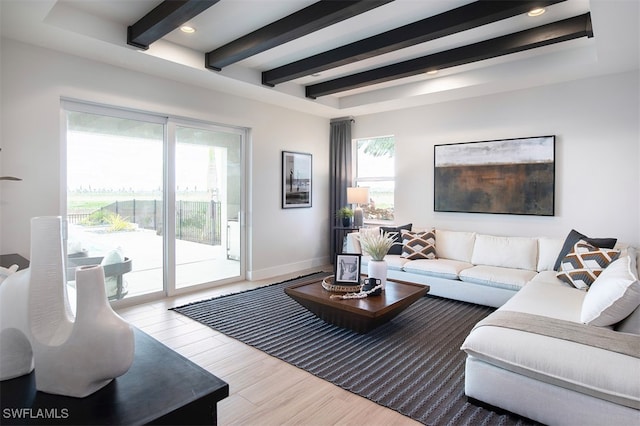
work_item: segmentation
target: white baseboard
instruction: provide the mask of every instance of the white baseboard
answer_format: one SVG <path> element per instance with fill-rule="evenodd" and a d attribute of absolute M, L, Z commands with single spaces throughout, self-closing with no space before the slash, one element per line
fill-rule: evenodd
<path fill-rule="evenodd" d="M 259 270 L 247 271 L 246 276 L 247 280 L 252 281 L 262 280 L 283 275 L 325 266 L 330 263 L 328 255 L 320 258 L 310 259 L 305 261 L 282 265 Z"/>

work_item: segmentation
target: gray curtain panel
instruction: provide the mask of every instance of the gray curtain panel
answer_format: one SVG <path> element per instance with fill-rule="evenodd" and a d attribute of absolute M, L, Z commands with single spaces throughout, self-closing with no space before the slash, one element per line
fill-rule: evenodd
<path fill-rule="evenodd" d="M 347 198 L 346 189 L 352 185 L 352 154 L 351 129 L 353 118 L 348 117 L 330 120 L 330 204 L 329 202 L 331 226 L 341 226 L 336 217 L 336 211 L 340 208 L 347 205 Z M 335 254 L 336 240 L 336 233 L 331 231 L 331 260 L 333 260 Z"/>

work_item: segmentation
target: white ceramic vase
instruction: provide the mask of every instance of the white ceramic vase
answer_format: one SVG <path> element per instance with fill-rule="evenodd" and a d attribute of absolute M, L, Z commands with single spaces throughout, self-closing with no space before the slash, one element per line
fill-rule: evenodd
<path fill-rule="evenodd" d="M 105 386 L 114 378 L 126 373 L 133 362 L 134 354 L 134 336 L 132 327 L 113 311 L 108 302 L 105 288 L 103 267 L 99 265 L 82 267 L 76 270 L 77 304 L 76 317 L 69 334 L 62 344 L 56 345 L 54 341 L 42 342 L 37 339 L 34 343 L 35 373 L 37 389 L 45 392 L 78 397 L 87 396 Z"/>
<path fill-rule="evenodd" d="M 10 275 L 1 283 L 0 288 L 0 381 L 14 378 L 30 373 L 34 367 L 32 351 L 28 333 L 28 316 L 27 309 L 30 275 L 30 269 L 28 268 Z"/>
<path fill-rule="evenodd" d="M 386 286 L 387 276 L 387 263 L 385 259 L 381 260 L 369 260 L 368 265 L 368 278 L 376 278 L 381 280 L 382 288 L 384 290 Z"/>
<path fill-rule="evenodd" d="M 111 309 L 106 297 L 103 268 L 99 266 L 88 267 L 77 272 L 76 278 L 77 296 L 77 315 L 73 318 L 68 299 L 63 258 L 61 217 L 43 217 L 31 219 L 31 260 L 30 269 L 10 275 L 0 286 L 0 344 L 0 381 L 27 374 L 35 367 L 36 388 L 41 391 L 75 397 L 84 397 L 100 389 L 116 377 L 125 373 L 133 362 L 134 352 L 134 338 L 132 328 Z M 5 363 L 5 357 L 11 361 Z"/>

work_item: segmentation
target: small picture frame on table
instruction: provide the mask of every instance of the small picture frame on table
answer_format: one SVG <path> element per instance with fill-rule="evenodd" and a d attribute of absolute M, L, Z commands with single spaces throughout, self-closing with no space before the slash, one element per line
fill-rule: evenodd
<path fill-rule="evenodd" d="M 359 285 L 360 283 L 361 254 L 352 254 L 346 253 L 344 254 L 337 254 L 334 269 L 335 284 L 342 285 Z"/>

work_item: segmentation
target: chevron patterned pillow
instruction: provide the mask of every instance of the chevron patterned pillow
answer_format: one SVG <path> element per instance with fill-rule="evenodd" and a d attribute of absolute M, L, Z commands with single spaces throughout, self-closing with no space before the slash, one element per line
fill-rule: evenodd
<path fill-rule="evenodd" d="M 401 257 L 412 260 L 421 259 L 436 259 L 435 240 L 435 229 L 427 232 L 417 232 L 402 230 L 402 250 Z"/>
<path fill-rule="evenodd" d="M 620 254 L 619 250 L 603 248 L 599 248 L 583 240 L 579 240 L 573 247 L 573 248 L 563 259 L 556 277 L 578 289 L 587 291 L 589 287 L 609 264 L 616 260 Z"/>

